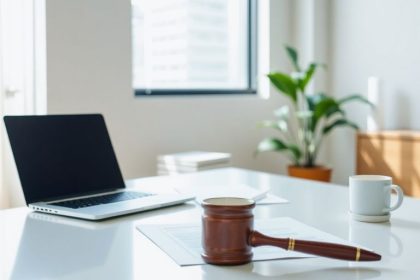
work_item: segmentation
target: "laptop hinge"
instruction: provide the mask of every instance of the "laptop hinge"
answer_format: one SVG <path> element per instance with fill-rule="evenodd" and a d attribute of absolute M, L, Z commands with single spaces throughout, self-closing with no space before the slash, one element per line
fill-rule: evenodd
<path fill-rule="evenodd" d="M 82 197 L 98 195 L 102 194 L 109 193 L 121 190 L 125 190 L 125 188 L 111 188 L 107 189 L 103 189 L 99 191 L 87 192 L 80 193 L 67 196 L 62 196 L 58 197 L 50 198 L 47 200 L 45 200 L 33 202 L 31 203 L 40 203 L 38 202 L 49 203 L 63 200 L 67 200 L 76 199 Z"/>

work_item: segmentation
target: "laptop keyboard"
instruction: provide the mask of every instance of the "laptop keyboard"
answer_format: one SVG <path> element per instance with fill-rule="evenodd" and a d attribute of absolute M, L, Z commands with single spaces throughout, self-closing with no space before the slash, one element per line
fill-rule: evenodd
<path fill-rule="evenodd" d="M 117 193 L 99 196 L 85 198 L 65 201 L 50 204 L 53 205 L 70 208 L 76 209 L 81 208 L 93 206 L 118 202 L 136 199 L 153 195 L 153 194 L 137 192 L 124 192 L 120 193 Z"/>

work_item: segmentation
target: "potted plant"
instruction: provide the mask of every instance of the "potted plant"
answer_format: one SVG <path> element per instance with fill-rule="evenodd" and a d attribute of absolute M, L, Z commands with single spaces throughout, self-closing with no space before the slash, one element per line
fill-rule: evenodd
<path fill-rule="evenodd" d="M 258 146 L 257 152 L 265 152 L 270 151 L 283 152 L 290 160 L 292 164 L 288 166 L 288 172 L 290 176 L 323 181 L 330 181 L 331 175 L 331 169 L 324 166 L 318 165 L 316 160 L 323 139 L 335 128 L 346 126 L 355 129 L 359 129 L 356 124 L 347 119 L 343 105 L 349 102 L 359 101 L 373 106 L 367 99 L 357 94 L 348 96 L 340 99 L 336 99 L 323 93 L 308 93 L 306 89 L 318 68 L 325 68 L 325 64 L 314 63 L 310 63 L 306 69 L 302 69 L 299 64 L 298 57 L 298 52 L 293 48 L 289 46 L 284 46 L 293 67 L 293 71 L 290 75 L 280 72 L 272 72 L 267 75 L 273 85 L 279 92 L 290 99 L 291 106 L 285 105 L 274 111 L 276 120 L 266 120 L 260 123 L 260 127 L 267 127 L 272 128 L 278 131 L 280 136 L 277 138 L 267 138 L 261 141 Z"/>

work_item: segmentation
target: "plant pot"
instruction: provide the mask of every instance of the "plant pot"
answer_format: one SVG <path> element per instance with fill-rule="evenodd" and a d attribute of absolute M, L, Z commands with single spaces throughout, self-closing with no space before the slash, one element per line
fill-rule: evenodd
<path fill-rule="evenodd" d="M 325 167 L 321 166 L 309 167 L 305 167 L 289 165 L 288 168 L 288 172 L 289 176 L 295 177 L 312 180 L 327 182 L 330 182 L 332 169 L 330 168 Z"/>

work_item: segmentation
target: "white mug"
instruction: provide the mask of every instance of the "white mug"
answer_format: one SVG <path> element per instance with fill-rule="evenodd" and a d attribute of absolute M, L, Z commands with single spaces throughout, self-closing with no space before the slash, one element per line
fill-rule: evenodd
<path fill-rule="evenodd" d="M 377 175 L 357 175 L 349 177 L 350 212 L 356 219 L 361 220 L 359 217 L 367 216 L 370 217 L 379 217 L 379 221 L 388 220 L 390 212 L 395 210 L 400 207 L 403 201 L 403 190 L 398 186 L 392 184 L 392 178 L 387 176 Z M 391 207 L 391 190 L 395 190 L 397 194 L 397 202 Z M 362 220 L 365 221 L 376 221 L 374 220 Z"/>

